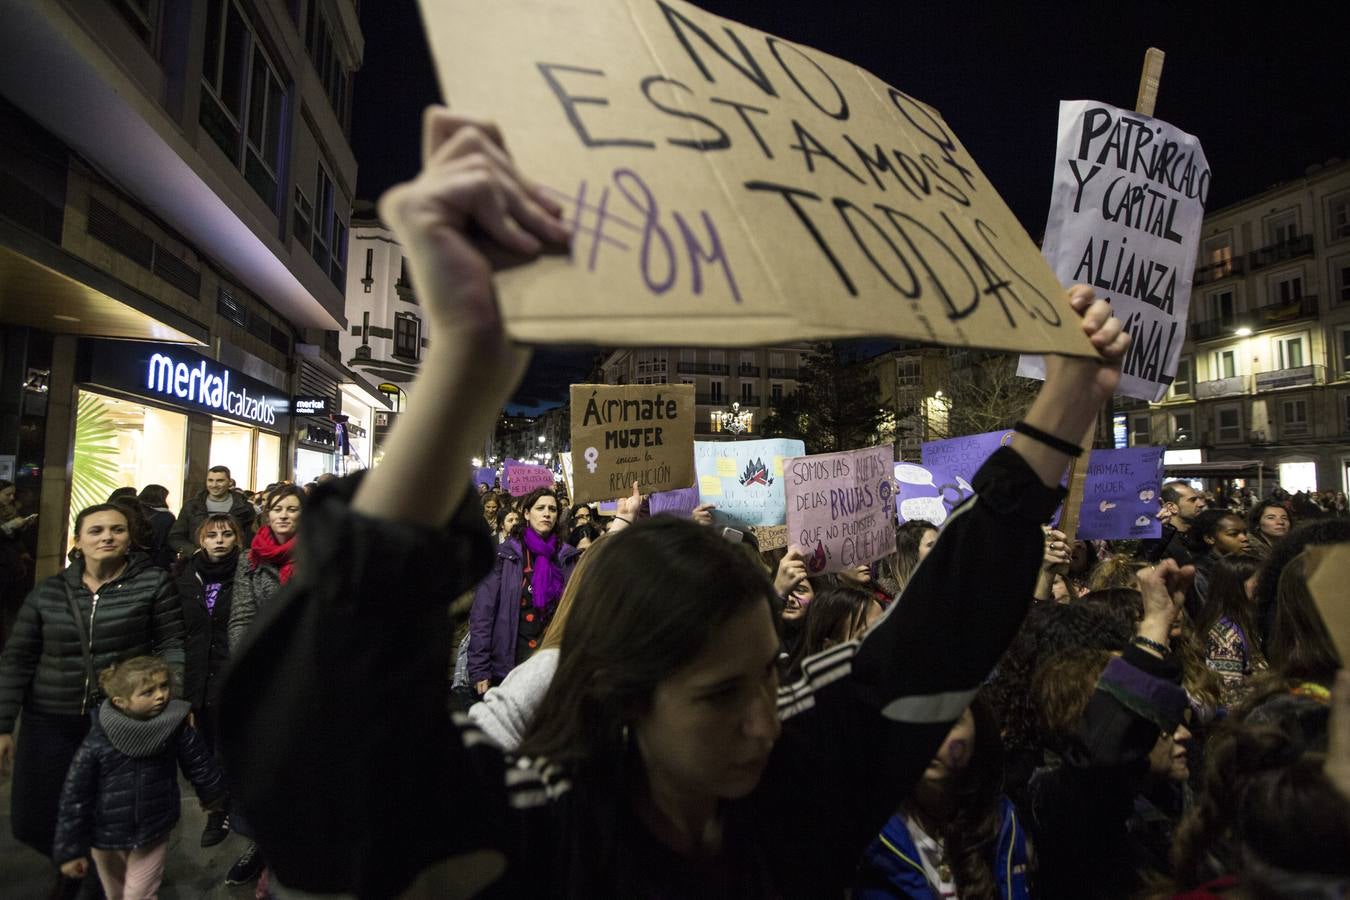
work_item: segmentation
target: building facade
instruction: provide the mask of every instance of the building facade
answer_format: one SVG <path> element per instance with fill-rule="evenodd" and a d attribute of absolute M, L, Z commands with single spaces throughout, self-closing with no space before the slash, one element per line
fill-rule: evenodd
<path fill-rule="evenodd" d="M 1350 161 L 1310 167 L 1306 175 L 1205 216 L 1191 300 L 1189 325 L 1177 377 L 1161 404 L 1118 402 L 1117 415 L 1129 433 L 1129 443 L 1165 444 L 1174 449 L 1199 448 L 1207 462 L 1254 460 L 1264 464 L 1266 489 L 1275 481 L 1287 490 L 1350 490 Z"/>
<path fill-rule="evenodd" d="M 719 425 L 717 417 L 728 413 L 736 403 L 739 411 L 749 415 L 749 434 L 756 434 L 756 423 L 762 420 L 776 400 L 795 392 L 803 357 L 812 352 L 809 343 L 747 349 L 664 348 L 621 349 L 612 351 L 600 364 L 606 384 L 691 384 L 695 386 L 696 407 L 695 434 L 699 440 L 730 439 L 738 435 Z"/>
<path fill-rule="evenodd" d="M 341 367 L 335 332 L 344 329 L 347 230 L 357 166 L 348 141 L 351 75 L 361 64 L 363 45 L 355 0 L 53 0 L 0 2 L 0 283 L 0 476 L 15 480 L 28 510 L 41 513 L 35 543 L 38 576 L 56 570 L 64 561 L 71 510 L 120 486 L 165 485 L 175 507 L 202 485 L 208 465 L 225 462 L 244 489 L 341 468 L 343 383 L 378 404 L 379 394 Z M 313 401 L 295 410 L 297 395 Z"/>

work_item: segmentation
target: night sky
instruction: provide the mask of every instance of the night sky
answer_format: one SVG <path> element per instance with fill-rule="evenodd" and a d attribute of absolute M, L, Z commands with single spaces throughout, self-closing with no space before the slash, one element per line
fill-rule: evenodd
<path fill-rule="evenodd" d="M 901 3 L 870 0 L 706 0 L 697 6 L 856 63 L 889 83 L 938 108 L 1034 239 L 1043 231 L 1051 179 L 1059 99 L 1092 99 L 1133 108 L 1145 49 L 1155 45 L 1167 53 L 1155 115 L 1200 138 L 1214 175 L 1208 208 L 1216 209 L 1303 174 L 1308 165 L 1350 155 L 1350 76 L 1346 69 L 1341 4 L 1272 4 L 1253 14 L 1239 4 L 1037 2 L 1029 4 Z M 355 80 L 352 140 L 359 167 L 358 197 L 373 200 L 387 187 L 416 174 L 421 110 L 439 96 L 414 0 L 380 0 L 361 4 L 366 59 Z M 525 409 L 562 401 L 568 384 L 587 375 L 593 355 L 548 349 L 539 351 L 515 403 Z"/>

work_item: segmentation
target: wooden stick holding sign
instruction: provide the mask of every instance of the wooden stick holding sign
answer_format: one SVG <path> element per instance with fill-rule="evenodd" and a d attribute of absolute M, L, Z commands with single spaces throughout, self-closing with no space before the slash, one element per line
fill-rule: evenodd
<path fill-rule="evenodd" d="M 1083 454 L 1070 462 L 1068 481 L 1068 496 L 1065 502 L 1058 530 L 1064 533 L 1066 542 L 1071 548 L 1075 540 L 1088 470 L 1088 463 L 1094 442 L 1097 423 L 1094 423 L 1079 445 L 1083 448 Z M 1152 117 L 1156 102 L 1165 55 L 1161 49 L 1151 47 L 1147 50 L 1141 74 L 1135 111 Z M 1055 568 L 1058 574 L 1067 573 L 1067 564 Z"/>

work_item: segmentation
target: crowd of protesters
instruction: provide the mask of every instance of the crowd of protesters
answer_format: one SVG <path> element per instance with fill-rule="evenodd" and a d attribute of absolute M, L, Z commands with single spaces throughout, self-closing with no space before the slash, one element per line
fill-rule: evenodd
<path fill-rule="evenodd" d="M 506 339 L 493 292 L 492 267 L 566 246 L 557 204 L 515 169 L 495 129 L 436 109 L 427 118 L 423 174 L 386 195 L 380 211 L 409 254 L 434 346 L 379 468 L 314 487 L 274 486 L 250 503 L 217 467 L 172 523 L 158 491 L 80 511 L 70 567 L 31 592 L 0 658 L 0 764 L 13 763 L 15 836 L 50 857 L 69 887 L 93 866 L 109 896 L 154 896 L 177 815 L 179 768 L 209 810 L 204 845 L 237 831 L 251 840 L 227 880 L 258 881 L 257 893 L 360 896 L 863 898 L 1336 897 L 1350 892 L 1350 679 L 1308 587 L 1317 546 L 1350 543 L 1350 522 L 1330 509 L 1313 522 L 1292 498 L 1210 498 L 1183 481 L 1163 485 L 1157 541 L 1080 543 L 1045 525 L 1065 498 L 1061 482 L 1081 437 L 1115 389 L 1128 338 L 1104 301 L 1076 286 L 1065 301 L 1101 359 L 1047 357 L 1046 381 L 1012 437 L 973 477 L 974 494 L 945 523 L 904 522 L 892 551 L 872 565 L 812 576 L 799 546 L 760 549 L 753 534 L 717 527 L 712 506 L 685 517 L 651 514 L 636 484 L 610 516 L 546 487 L 519 498 L 468 483 L 468 460 L 522 376 L 529 354 Z"/>

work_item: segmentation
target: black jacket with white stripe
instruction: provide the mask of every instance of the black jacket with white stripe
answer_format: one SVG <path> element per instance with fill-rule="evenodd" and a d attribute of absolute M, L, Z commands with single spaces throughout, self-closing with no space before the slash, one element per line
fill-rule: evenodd
<path fill-rule="evenodd" d="M 554 764 L 506 757 L 480 731 L 447 715 L 445 675 L 453 648 L 446 606 L 485 573 L 492 551 L 475 504 L 465 503 L 447 529 L 433 530 L 368 519 L 349 511 L 353 479 L 323 486 L 307 506 L 297 574 L 235 655 L 222 706 L 227 772 L 278 880 L 289 887 L 370 897 L 395 896 L 430 865 L 452 859 L 437 875 L 462 888 L 505 869 L 491 896 L 574 897 L 837 897 L 850 882 L 860 854 L 921 774 L 953 723 L 1005 650 L 1025 615 L 1042 555 L 1042 531 L 1063 493 L 1044 486 L 1017 453 L 1004 447 L 987 462 L 973 481 L 977 494 L 955 513 L 905 591 L 863 641 L 837 646 L 805 663 L 803 680 L 779 692 L 783 730 L 761 782 L 748 797 L 725 807 L 723 853 L 716 862 L 685 860 L 653 838 L 624 804 L 608 805 Z M 598 828 L 611 838 L 603 858 L 587 850 Z"/>

